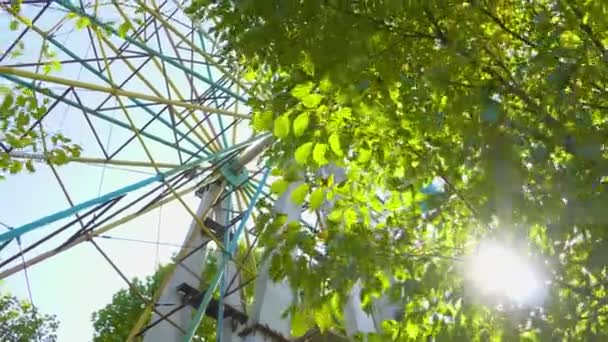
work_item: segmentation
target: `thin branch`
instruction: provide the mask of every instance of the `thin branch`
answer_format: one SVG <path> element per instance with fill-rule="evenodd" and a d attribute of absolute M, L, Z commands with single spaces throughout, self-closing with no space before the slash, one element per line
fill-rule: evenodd
<path fill-rule="evenodd" d="M 502 21 L 496 16 L 488 10 L 484 8 L 480 8 L 481 12 L 485 14 L 487 16 L 498 25 L 501 29 L 509 34 L 513 37 L 527 45 L 533 47 L 537 47 L 537 44 L 534 43 L 520 34 L 514 31 L 507 27 L 505 23 Z"/>
<path fill-rule="evenodd" d="M 566 4 L 580 21 L 579 28 L 587 35 L 603 56 L 606 51 L 602 43 L 593 32 L 592 28 L 588 24 L 584 23 L 584 18 L 580 10 L 573 5 L 570 1 L 566 1 Z"/>
<path fill-rule="evenodd" d="M 429 7 L 424 6 L 424 10 L 423 10 L 426 16 L 427 16 L 435 30 L 437 35 L 438 36 L 433 38 L 437 38 L 441 41 L 442 45 L 448 45 L 448 40 L 447 35 L 443 30 L 440 25 L 438 20 L 431 12 L 428 8 Z"/>
<path fill-rule="evenodd" d="M 355 12 L 342 9 L 333 4 L 327 3 L 326 6 L 331 9 L 342 14 L 361 19 L 366 20 L 374 24 L 379 28 L 387 30 L 391 32 L 399 31 L 400 35 L 405 38 L 437 39 L 437 37 L 433 35 L 421 32 L 408 32 L 402 31 L 403 28 L 397 25 L 393 25 L 388 22 L 384 20 L 378 19 L 362 13 Z"/>

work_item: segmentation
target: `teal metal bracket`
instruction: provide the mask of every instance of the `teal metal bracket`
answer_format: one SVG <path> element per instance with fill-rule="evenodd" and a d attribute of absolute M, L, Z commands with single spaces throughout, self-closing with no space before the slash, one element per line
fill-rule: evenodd
<path fill-rule="evenodd" d="M 237 187 L 244 185 L 247 181 L 249 177 L 247 170 L 243 167 L 239 172 L 235 171 L 238 167 L 238 160 L 231 160 L 224 165 L 220 168 L 220 172 L 225 178 L 230 185 Z"/>

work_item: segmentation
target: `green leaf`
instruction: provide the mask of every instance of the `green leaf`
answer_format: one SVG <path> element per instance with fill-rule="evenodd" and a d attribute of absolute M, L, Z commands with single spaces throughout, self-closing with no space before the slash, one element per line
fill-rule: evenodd
<path fill-rule="evenodd" d="M 255 130 L 260 131 L 268 131 L 272 129 L 273 125 L 273 121 L 274 117 L 272 112 L 268 111 L 263 111 L 265 112 L 257 112 L 253 114 L 252 121 L 252 125 Z"/>
<path fill-rule="evenodd" d="M 330 214 L 328 217 L 328 220 L 335 223 L 338 223 L 342 221 L 343 214 L 344 214 L 343 210 L 339 209 L 334 209 Z"/>
<path fill-rule="evenodd" d="M 357 214 L 354 209 L 350 208 L 349 208 L 344 211 L 344 215 L 343 217 L 346 227 L 350 227 L 357 222 Z"/>
<path fill-rule="evenodd" d="M 311 194 L 309 202 L 310 206 L 311 209 L 315 210 L 321 207 L 323 203 L 325 197 L 323 188 L 318 188 Z"/>
<path fill-rule="evenodd" d="M 325 156 L 326 153 L 328 148 L 327 144 L 317 143 L 314 148 L 313 153 L 313 160 L 320 166 L 322 166 L 328 163 L 328 161 Z"/>
<path fill-rule="evenodd" d="M 293 190 L 290 197 L 293 202 L 300 205 L 304 203 L 306 196 L 308 193 L 309 189 L 309 185 L 305 183 L 303 183 L 297 187 Z"/>
<path fill-rule="evenodd" d="M 367 149 L 365 149 L 361 148 L 363 149 L 359 149 L 358 157 L 357 161 L 362 164 L 366 163 L 370 160 L 371 156 L 371 151 Z"/>
<path fill-rule="evenodd" d="M 22 128 L 25 129 L 24 125 L 25 126 L 28 125 L 31 119 L 31 116 L 23 112 L 20 112 L 17 116 L 15 120 L 15 123 L 18 128 Z"/>
<path fill-rule="evenodd" d="M 19 22 L 15 19 L 14 19 L 10 21 L 9 27 L 11 31 L 14 31 L 18 29 Z"/>
<path fill-rule="evenodd" d="M 337 118 L 342 119 L 350 119 L 352 116 L 352 109 L 348 107 L 342 107 L 335 114 Z"/>
<path fill-rule="evenodd" d="M 565 31 L 559 37 L 560 41 L 560 45 L 564 46 L 563 47 L 571 49 L 576 48 L 581 45 L 582 41 L 580 37 L 573 31 Z"/>
<path fill-rule="evenodd" d="M 1 105 L 0 106 L 0 110 L 2 113 L 3 114 L 11 108 L 13 104 L 13 95 L 10 93 L 9 93 L 5 95 Z"/>
<path fill-rule="evenodd" d="M 79 158 L 81 154 L 82 148 L 82 147 L 76 144 L 74 144 L 70 149 L 71 157 L 75 158 Z"/>
<path fill-rule="evenodd" d="M 13 161 L 10 166 L 9 171 L 11 174 L 15 174 L 21 171 L 23 167 L 23 163 L 17 160 L 13 160 Z"/>
<path fill-rule="evenodd" d="M 294 156 L 296 163 L 297 163 L 301 165 L 306 165 L 308 162 L 309 156 L 311 155 L 313 144 L 312 142 L 307 142 L 300 146 L 295 150 Z"/>
<path fill-rule="evenodd" d="M 299 310 L 294 310 L 291 321 L 291 334 L 296 337 L 304 335 L 308 331 L 309 327 L 309 320 L 307 316 L 305 311 Z"/>
<path fill-rule="evenodd" d="M 32 174 L 35 170 L 33 163 L 34 162 L 30 159 L 28 160 L 27 160 L 25 164 L 27 171 L 32 172 Z"/>
<path fill-rule="evenodd" d="M 293 126 L 293 131 L 295 136 L 298 137 L 302 136 L 308 127 L 309 125 L 309 114 L 307 113 L 303 113 L 299 115 L 298 115 L 294 121 Z"/>
<path fill-rule="evenodd" d="M 279 195 L 283 193 L 287 190 L 289 186 L 289 182 L 286 181 L 286 180 L 280 179 L 271 184 L 270 189 L 271 192 Z"/>
<path fill-rule="evenodd" d="M 27 101 L 27 97 L 23 95 L 19 95 L 16 100 L 16 103 L 17 105 L 22 107 L 25 106 L 25 105 Z"/>
<path fill-rule="evenodd" d="M 47 112 L 47 110 L 48 110 L 46 106 L 39 106 L 32 114 L 33 118 L 38 120 L 39 119 L 43 117 Z"/>
<path fill-rule="evenodd" d="M 50 62 L 52 70 L 56 71 L 60 71 L 61 69 L 61 63 L 57 60 L 53 60 Z"/>
<path fill-rule="evenodd" d="M 323 96 L 319 94 L 310 94 L 305 96 L 302 100 L 302 102 L 306 108 L 314 108 L 318 106 L 322 100 Z"/>
<path fill-rule="evenodd" d="M 297 99 L 302 100 L 311 92 L 314 86 L 315 85 L 311 82 L 307 82 L 307 83 L 297 85 L 292 89 L 291 94 L 293 96 Z"/>
<path fill-rule="evenodd" d="M 333 132 L 330 136 L 328 140 L 330 148 L 336 155 L 340 157 L 343 156 L 343 152 L 341 148 L 340 138 L 337 132 Z"/>
<path fill-rule="evenodd" d="M 51 72 L 52 71 L 60 71 L 61 69 L 61 63 L 57 60 L 52 60 L 44 64 L 43 69 L 44 74 L 47 74 Z"/>
<path fill-rule="evenodd" d="M 321 307 L 313 312 L 314 316 L 314 320 L 318 327 L 321 333 L 325 332 L 331 327 L 332 323 L 332 317 L 331 308 L 328 303 L 324 303 Z"/>
<path fill-rule="evenodd" d="M 406 324 L 406 328 L 405 331 L 408 337 L 415 339 L 418 335 L 420 331 L 420 328 L 414 323 L 410 320 L 408 320 Z"/>
<path fill-rule="evenodd" d="M 119 26 L 118 31 L 118 35 L 122 38 L 124 39 L 128 33 L 131 28 L 132 28 L 132 23 L 131 25 L 130 21 L 125 21 Z"/>
<path fill-rule="evenodd" d="M 52 161 L 56 165 L 62 165 L 66 164 L 69 160 L 68 156 L 67 155 L 64 150 L 56 149 L 58 150 L 54 150 Z"/>
<path fill-rule="evenodd" d="M 84 16 L 78 18 L 75 25 L 78 30 L 84 29 L 85 28 L 90 25 L 90 21 L 88 17 L 84 17 Z"/>
<path fill-rule="evenodd" d="M 290 121 L 288 116 L 286 115 L 282 115 L 277 118 L 274 123 L 274 135 L 281 139 L 282 139 L 286 138 L 289 134 L 290 128 Z"/>

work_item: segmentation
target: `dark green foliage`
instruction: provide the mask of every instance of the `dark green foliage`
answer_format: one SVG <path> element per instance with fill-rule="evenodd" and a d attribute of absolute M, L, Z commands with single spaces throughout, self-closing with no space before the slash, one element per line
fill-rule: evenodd
<path fill-rule="evenodd" d="M 93 327 L 95 331 L 93 339 L 94 342 L 122 342 L 126 341 L 133 327 L 143 313 L 146 305 L 131 289 L 120 289 L 113 297 L 112 303 L 92 314 Z M 170 269 L 169 266 L 163 266 L 152 276 L 147 276 L 144 281 L 135 277 L 131 282 L 134 287 L 149 301 L 157 290 L 159 285 L 163 278 Z M 215 322 L 205 319 L 199 328 L 197 338 L 201 341 L 215 341 Z"/>
<path fill-rule="evenodd" d="M 217 20 L 216 35 L 247 70 L 245 75 L 261 93 L 273 94 L 266 99 L 251 99 L 254 129 L 273 133 L 278 140 L 267 154 L 281 180 L 273 184 L 273 192 L 280 193 L 301 174 L 307 181 L 292 198 L 317 209 L 321 196 L 338 199 L 325 227 L 315 232 L 296 226 L 280 231 L 275 218 L 264 215 L 257 228 L 267 227 L 261 242 L 277 251 L 273 265 L 277 277 L 286 276 L 301 295 L 298 323 L 340 327 L 339 304 L 357 278 L 364 282 L 363 303 L 386 292 L 399 293 L 405 309 L 404 319 L 386 323 L 383 340 L 417 340 L 432 336 L 441 341 L 536 340 L 604 340 L 607 323 L 605 305 L 608 226 L 603 210 L 608 199 L 606 191 L 608 119 L 607 110 L 608 3 L 601 1 L 548 0 L 534 1 L 295 1 L 220 1 L 194 1 L 189 10 L 193 16 Z M 544 261 L 552 284 L 542 314 L 530 315 L 530 309 L 505 307 L 501 312 L 481 305 L 465 295 L 462 275 L 455 260 L 468 252 L 481 237 L 496 237 L 509 241 L 525 241 L 532 255 Z M 341 184 L 315 176 L 318 168 L 330 162 L 347 169 L 348 179 Z M 443 179 L 445 192 L 440 195 L 420 191 L 435 179 Z M 327 321 L 328 308 L 333 308 L 333 320 Z M 290 256 L 296 247 L 300 252 L 295 260 Z M 390 286 L 390 278 L 401 279 Z"/>
<path fill-rule="evenodd" d="M 140 316 L 144 311 L 146 303 L 141 300 L 132 289 L 122 289 L 113 295 L 112 302 L 105 307 L 93 313 L 92 317 L 93 325 L 95 332 L 93 340 L 97 342 L 126 341 L 132 328 L 138 320 Z M 137 290 L 141 294 L 148 300 L 151 298 L 159 284 L 166 268 L 162 268 L 152 276 L 148 276 L 143 280 L 137 278 L 133 279 L 131 283 Z"/>
<path fill-rule="evenodd" d="M 29 303 L 24 301 L 20 301 L 16 298 L 6 294 L 0 295 L 0 340 L 8 342 L 28 342 L 32 341 L 49 342 L 55 342 L 57 338 L 55 333 L 59 324 L 54 316 L 39 313 L 38 310 Z"/>

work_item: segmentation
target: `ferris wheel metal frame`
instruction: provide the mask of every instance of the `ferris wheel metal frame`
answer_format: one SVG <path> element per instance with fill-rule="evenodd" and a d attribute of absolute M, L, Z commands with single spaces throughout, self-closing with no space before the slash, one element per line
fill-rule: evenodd
<path fill-rule="evenodd" d="M 19 13 L 11 7 L 12 1 L 0 1 L 0 10 L 20 25 L 15 38 L 0 54 L 0 79 L 15 87 L 32 91 L 37 97 L 49 99 L 48 111 L 28 129 L 42 129 L 53 113 L 63 109 L 78 113 L 86 124 L 87 142 L 95 142 L 82 150 L 85 156 L 72 158 L 71 163 L 151 169 L 152 174 L 108 192 L 76 203 L 61 178 L 61 169 L 48 164 L 70 207 L 0 232 L 0 252 L 11 243 L 19 243 L 19 251 L 0 260 L 0 280 L 86 242 L 90 243 L 131 288 L 130 280 L 96 242 L 110 231 L 171 201 L 181 202 L 193 222 L 175 261 L 174 267 L 153 299 L 144 299 L 152 319 L 148 322 L 144 314 L 131 333 L 131 339 L 143 336 L 145 341 L 192 340 L 204 315 L 215 316 L 219 341 L 290 341 L 290 319 L 283 314 L 294 298 L 288 283 L 272 281 L 263 266 L 258 271 L 254 312 L 247 316 L 245 306 L 233 297 L 244 284 L 238 277 L 241 265 L 234 257 L 239 242 L 244 241 L 248 255 L 255 248 L 258 234 L 251 219 L 260 200 L 276 200 L 275 211 L 289 215 L 291 220 L 303 220 L 300 207 L 288 202 L 290 189 L 277 200 L 268 191 L 269 171 L 260 156 L 272 141 L 272 136 L 255 134 L 248 128 L 247 98 L 255 96 L 239 75 L 242 71 L 230 57 L 226 56 L 205 25 L 191 20 L 184 12 L 185 3 L 176 0 L 152 1 L 56 1 L 25 0 Z M 350 332 L 378 330 L 376 322 L 361 310 L 356 289 L 348 307 Z M 200 276 L 210 241 L 219 253 L 219 262 L 208 289 L 200 289 Z M 47 163 L 45 153 L 12 149 L 0 142 L 0 148 L 12 157 Z M 57 52 L 53 61 L 43 58 L 41 53 L 11 58 L 15 51 L 33 44 L 40 50 L 50 48 Z M 28 246 L 21 246 L 20 237 L 34 231 L 45 231 L 62 223 Z M 108 148 L 113 128 L 122 130 L 123 141 L 113 148 Z M 199 209 L 194 210 L 182 199 L 195 193 L 200 199 Z M 105 145 L 99 132 L 100 122 L 113 127 Z M 63 70 L 40 71 L 49 63 L 61 64 Z M 172 307 L 156 306 L 161 299 L 177 301 Z M 66 32 L 77 32 L 78 38 L 62 39 Z M 220 291 L 219 299 L 212 296 L 218 287 Z M 39 254 L 27 258 L 33 250 Z M 56 241 L 67 233 L 68 238 Z"/>

